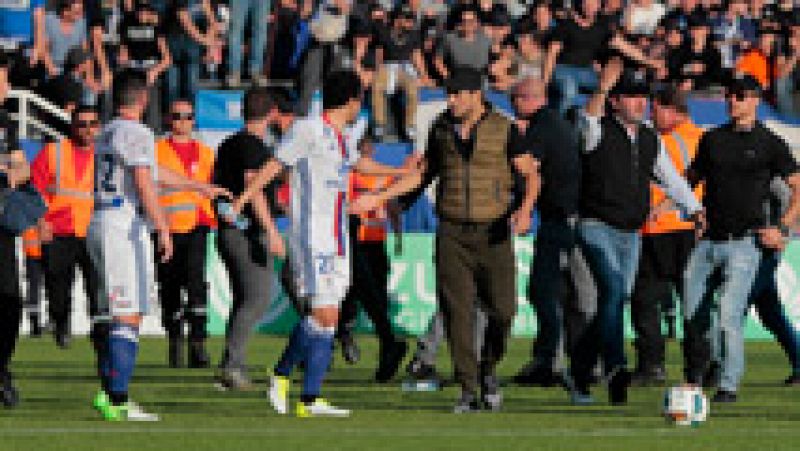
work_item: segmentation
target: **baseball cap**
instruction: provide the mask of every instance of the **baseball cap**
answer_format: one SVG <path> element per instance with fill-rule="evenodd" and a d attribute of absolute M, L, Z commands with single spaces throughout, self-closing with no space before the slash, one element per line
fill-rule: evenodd
<path fill-rule="evenodd" d="M 611 95 L 626 96 L 635 96 L 650 95 L 650 88 L 644 73 L 640 71 L 636 71 L 625 69 L 618 82 L 611 91 Z"/>
<path fill-rule="evenodd" d="M 444 85 L 448 92 L 449 93 L 464 91 L 477 91 L 482 89 L 483 85 L 483 76 L 478 70 L 470 68 L 457 68 L 451 72 L 449 79 L 445 81 Z"/>

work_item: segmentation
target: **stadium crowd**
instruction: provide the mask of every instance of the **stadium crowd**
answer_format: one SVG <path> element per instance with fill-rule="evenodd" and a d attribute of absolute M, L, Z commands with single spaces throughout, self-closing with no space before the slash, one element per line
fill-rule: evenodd
<path fill-rule="evenodd" d="M 756 119 L 760 102 L 789 117 L 800 113 L 800 10 L 793 1 L 699 0 L 465 1 L 392 1 L 200 0 L 23 0 L 0 4 L 0 102 L 12 89 L 28 89 L 50 100 L 70 116 L 63 140 L 49 137 L 33 161 L 23 162 L 11 101 L 0 111 L 0 149 L 5 192 L 33 190 L 45 200 L 47 213 L 22 235 L 27 281 L 16 270 L 15 232 L 0 232 L 0 373 L 4 405 L 19 403 L 9 368 L 25 305 L 32 336 L 41 336 L 46 321 L 60 347 L 69 347 L 75 267 L 80 267 L 89 303 L 102 392 L 95 404 L 128 402 L 104 365 L 114 365 L 120 326 L 103 299 L 130 295 L 109 287 L 88 239 L 104 164 L 95 148 L 106 125 L 124 112 L 153 130 L 158 202 L 164 215 L 154 240 L 171 257 L 153 265 L 159 284 L 158 298 L 169 343 L 168 365 L 207 368 L 212 364 L 205 348 L 208 295 L 205 244 L 212 229 L 230 278 L 233 302 L 215 383 L 228 390 L 248 389 L 246 342 L 269 305 L 274 256 L 290 256 L 279 277 L 303 319 L 293 333 L 269 387 L 272 405 L 283 414 L 291 365 L 303 363 L 318 383 L 306 382 L 298 413 L 342 415 L 345 410 L 315 404 L 331 352 L 294 356 L 334 328 L 346 362 L 361 359 L 353 331 L 359 304 L 372 320 L 381 343 L 375 381 L 390 382 L 405 360 L 409 345 L 391 329 L 387 233 L 400 231 L 399 216 L 434 182 L 438 223 L 435 261 L 440 307 L 405 370 L 415 380 L 436 380 L 435 356 L 441 341 L 448 341 L 461 394 L 454 412 L 500 409 L 503 400 L 494 367 L 502 359 L 516 307 L 512 236 L 529 232 L 534 207 L 540 216 L 529 294 L 537 316 L 538 332 L 529 362 L 512 378 L 517 384 L 566 387 L 575 404 L 592 404 L 591 385 L 607 383 L 610 403 L 625 403 L 630 385 L 664 384 L 666 377 L 662 318 L 668 324 L 666 338 L 675 338 L 676 296 L 681 302 L 686 383 L 716 387 L 716 402 L 735 402 L 744 368 L 743 320 L 751 304 L 790 358 L 789 385 L 800 384 L 800 341 L 779 300 L 774 274 L 800 213 L 800 172 L 787 144 Z M 329 143 L 296 136 L 309 116 L 335 131 L 343 151 L 361 154 L 345 191 L 353 212 L 339 229 L 349 235 L 349 279 L 333 318 L 307 297 L 312 290 L 295 242 L 285 244 L 272 219 L 281 215 L 296 219 L 300 186 L 282 169 L 303 163 L 287 151 Z M 244 89 L 243 128 L 213 150 L 193 136 L 196 94 L 201 89 Z M 690 96 L 724 97 L 731 121 L 707 132 L 692 122 L 688 109 Z M 373 142 L 423 142 L 401 168 L 382 169 L 372 161 Z M 416 120 L 419 92 L 425 88 L 446 90 L 449 107 L 424 131 Z M 623 310 L 630 303 L 636 338 L 636 367 L 629 372 L 624 349 Z M 487 91 L 511 96 L 515 118 L 496 112 L 485 98 Z M 138 85 L 129 79 L 140 79 L 150 102 L 132 101 Z M 41 313 L 40 286 L 46 293 L 48 313 Z M 357 78 L 356 92 L 343 73 Z M 19 286 L 28 283 L 24 302 Z"/>

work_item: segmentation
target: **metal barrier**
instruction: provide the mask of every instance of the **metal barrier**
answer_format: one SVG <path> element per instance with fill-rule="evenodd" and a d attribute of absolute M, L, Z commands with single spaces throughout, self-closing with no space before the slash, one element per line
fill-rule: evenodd
<path fill-rule="evenodd" d="M 18 112 L 11 114 L 12 118 L 18 121 L 18 135 L 20 139 L 26 139 L 31 137 L 31 129 L 41 135 L 54 139 L 62 139 L 64 135 L 50 126 L 39 116 L 32 113 L 36 111 L 50 116 L 67 123 L 71 121 L 70 115 L 62 109 L 48 100 L 30 90 L 12 89 L 9 93 L 9 98 L 18 100 Z"/>

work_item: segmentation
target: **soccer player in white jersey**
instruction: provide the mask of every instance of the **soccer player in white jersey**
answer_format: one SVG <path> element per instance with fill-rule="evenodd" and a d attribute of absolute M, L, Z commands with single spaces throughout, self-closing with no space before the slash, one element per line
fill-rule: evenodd
<path fill-rule="evenodd" d="M 99 303 L 111 319 L 107 334 L 108 351 L 106 361 L 100 363 L 103 390 L 95 398 L 95 406 L 108 421 L 158 421 L 158 416 L 143 411 L 139 406 L 128 399 L 128 387 L 137 359 L 139 329 L 143 315 L 147 312 L 149 300 L 154 298 L 154 266 L 150 227 L 155 230 L 161 259 L 166 262 L 172 255 L 172 244 L 167 221 L 156 194 L 155 138 L 152 132 L 140 122 L 148 103 L 148 89 L 144 75 L 134 72 L 124 72 L 115 80 L 114 99 L 118 116 L 104 127 L 96 143 L 95 174 L 95 206 L 88 232 L 88 247 L 99 281 Z M 208 196 L 224 194 L 224 190 L 189 181 L 168 171 L 161 171 L 159 175 L 159 185 L 196 190 Z"/>
<path fill-rule="evenodd" d="M 298 363 L 305 362 L 303 391 L 296 408 L 296 416 L 349 416 L 349 410 L 334 407 L 320 396 L 322 382 L 331 360 L 334 334 L 338 319 L 340 306 L 350 283 L 349 246 L 347 240 L 347 190 L 350 170 L 371 174 L 405 177 L 418 172 L 415 159 L 411 158 L 403 168 L 393 168 L 381 165 L 368 158 L 360 158 L 353 143 L 348 143 L 346 130 L 357 118 L 361 108 L 362 87 L 358 77 L 352 72 L 333 72 L 324 81 L 322 115 L 297 120 L 277 148 L 274 157 L 263 166 L 234 204 L 234 212 L 240 211 L 254 193 L 258 192 L 286 167 L 291 168 L 291 227 L 289 235 L 290 262 L 293 266 L 295 288 L 299 296 L 307 301 L 310 307 L 310 314 L 295 327 L 283 355 L 274 369 L 269 395 L 270 401 L 277 412 L 284 414 L 288 411 L 289 374 Z"/>

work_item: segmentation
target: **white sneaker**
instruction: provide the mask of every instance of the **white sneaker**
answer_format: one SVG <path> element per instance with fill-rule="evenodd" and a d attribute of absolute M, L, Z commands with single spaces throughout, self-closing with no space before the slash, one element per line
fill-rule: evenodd
<path fill-rule="evenodd" d="M 148 413 L 142 410 L 141 406 L 140 406 L 134 402 L 129 401 L 122 410 L 122 415 L 124 416 L 124 420 L 128 421 L 143 422 L 156 422 L 160 421 L 160 417 L 156 414 Z"/>
<path fill-rule="evenodd" d="M 314 403 L 308 404 L 301 402 L 297 402 L 296 412 L 296 416 L 300 418 L 315 417 L 346 417 L 350 416 L 350 410 L 337 408 L 331 405 L 325 400 L 321 398 L 317 398 Z"/>
<path fill-rule="evenodd" d="M 270 377 L 270 386 L 268 392 L 268 397 L 271 405 L 277 413 L 284 415 L 288 412 L 288 395 L 290 383 L 289 378 L 276 375 Z"/>

